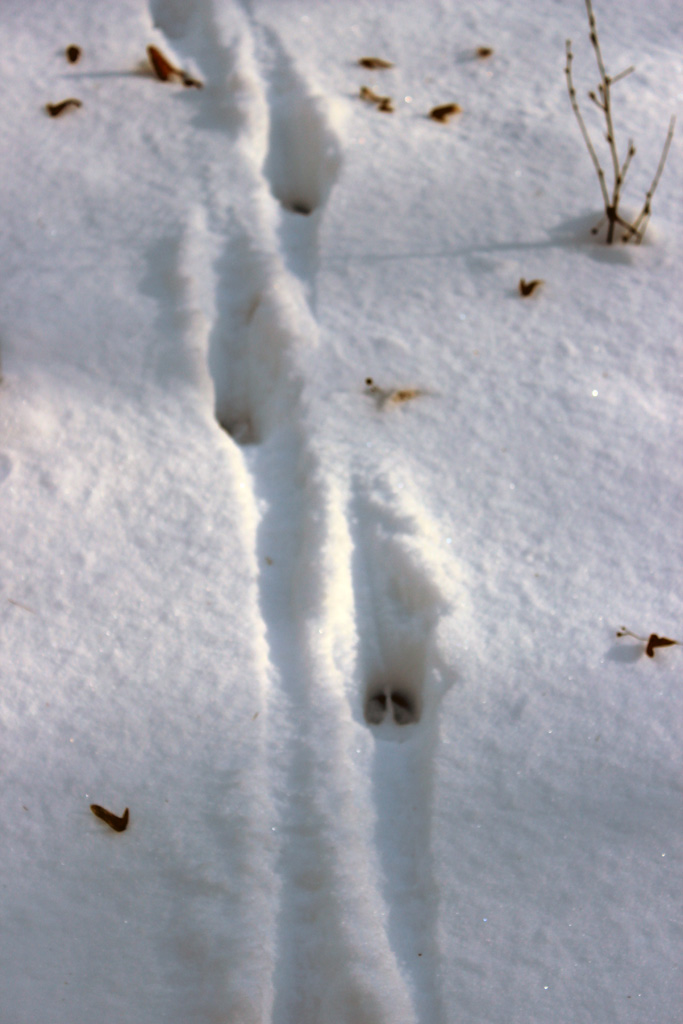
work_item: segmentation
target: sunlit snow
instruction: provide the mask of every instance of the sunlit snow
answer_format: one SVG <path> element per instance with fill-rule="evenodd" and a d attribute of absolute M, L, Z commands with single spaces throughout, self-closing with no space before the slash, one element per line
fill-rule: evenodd
<path fill-rule="evenodd" d="M 681 126 L 674 137 L 644 244 L 607 246 L 589 230 L 601 216 L 601 190 L 566 94 L 565 39 L 572 38 L 576 89 L 605 167 L 611 171 L 599 113 L 585 96 L 597 79 L 583 0 L 486 0 L 467 6 L 451 0 L 6 0 L 1 6 L 0 432 L 1 1024 L 677 1024 L 681 1021 L 683 648 L 676 644 L 645 652 L 650 633 L 683 642 L 682 306 Z M 683 90 L 683 14 L 674 0 L 595 0 L 603 53 L 611 71 L 637 70 L 613 86 L 619 146 L 637 143 L 622 201 L 630 211 L 641 205 Z M 154 75 L 146 48 L 155 46 L 172 68 L 167 82 Z M 52 117 L 45 107 L 69 99 L 80 101 Z M 380 57 L 393 67 L 361 67 L 360 57 Z M 428 112 L 449 103 L 460 109 L 435 119 Z"/>

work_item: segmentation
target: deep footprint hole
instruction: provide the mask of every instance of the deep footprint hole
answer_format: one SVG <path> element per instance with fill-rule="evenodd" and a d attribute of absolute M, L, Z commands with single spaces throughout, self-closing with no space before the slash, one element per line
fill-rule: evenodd
<path fill-rule="evenodd" d="M 240 446 L 246 446 L 258 444 L 260 440 L 258 433 L 251 418 L 247 416 L 236 418 L 217 418 L 220 427 Z"/>
<path fill-rule="evenodd" d="M 314 211 L 315 207 L 302 201 L 295 200 L 287 202 L 288 201 L 281 200 L 282 206 L 287 210 L 291 212 L 305 216 L 309 216 Z"/>
<path fill-rule="evenodd" d="M 375 681 L 369 685 L 366 693 L 364 713 L 366 722 L 371 725 L 380 725 L 386 723 L 391 723 L 401 726 L 417 723 L 421 716 L 421 702 L 417 688 L 404 683 L 392 681 L 380 682 Z"/>

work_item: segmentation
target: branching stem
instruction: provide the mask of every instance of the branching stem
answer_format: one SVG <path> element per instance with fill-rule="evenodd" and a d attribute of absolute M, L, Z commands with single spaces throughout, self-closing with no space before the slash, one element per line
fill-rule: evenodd
<path fill-rule="evenodd" d="M 591 0 L 585 0 L 590 32 L 589 34 L 600 76 L 597 90 L 588 93 L 590 99 L 603 112 L 606 128 L 605 137 L 609 147 L 613 170 L 613 184 L 610 196 L 602 167 L 579 107 L 572 75 L 573 54 L 570 40 L 566 40 L 566 62 L 565 71 L 571 104 L 599 181 L 608 226 L 606 240 L 607 244 L 612 244 L 617 224 L 625 229 L 622 241 L 630 241 L 633 237 L 638 244 L 642 241 L 651 211 L 651 201 L 662 174 L 673 136 L 675 125 L 675 116 L 671 120 L 660 160 L 641 212 L 632 224 L 623 219 L 619 212 L 619 205 L 626 174 L 637 149 L 630 139 L 624 162 L 620 163 L 612 115 L 611 96 L 611 86 L 635 71 L 632 65 L 612 78 L 607 74 L 602 54 Z"/>

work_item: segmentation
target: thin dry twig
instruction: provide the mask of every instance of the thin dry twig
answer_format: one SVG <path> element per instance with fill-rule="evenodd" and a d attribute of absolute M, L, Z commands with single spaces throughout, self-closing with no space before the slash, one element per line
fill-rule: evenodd
<path fill-rule="evenodd" d="M 592 230 L 595 235 L 606 217 L 608 226 L 606 239 L 607 245 L 613 242 L 617 225 L 624 228 L 623 241 L 635 240 L 636 244 L 642 242 L 651 210 L 651 201 L 660 179 L 668 154 L 675 125 L 675 116 L 671 121 L 658 167 L 640 213 L 632 224 L 619 214 L 619 204 L 626 174 L 637 149 L 630 139 L 623 163 L 619 158 L 613 121 L 611 87 L 635 70 L 632 65 L 613 77 L 607 74 L 602 54 L 591 0 L 585 0 L 590 30 L 589 35 L 601 79 L 596 90 L 588 92 L 589 98 L 601 111 L 605 119 L 606 128 L 605 137 L 609 147 L 613 173 L 612 194 L 608 190 L 604 172 L 579 107 L 572 75 L 573 54 L 571 40 L 566 40 L 566 59 L 565 72 L 570 101 L 599 181 L 605 209 L 605 218 Z"/>

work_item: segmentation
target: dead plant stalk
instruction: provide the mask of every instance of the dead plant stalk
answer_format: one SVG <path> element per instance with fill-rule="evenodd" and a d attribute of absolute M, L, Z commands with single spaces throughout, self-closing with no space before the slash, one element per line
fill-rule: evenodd
<path fill-rule="evenodd" d="M 588 131 L 578 103 L 572 75 L 573 56 L 571 39 L 566 41 L 566 64 L 565 71 L 571 104 L 599 181 L 605 209 L 605 216 L 593 230 L 595 234 L 606 218 L 608 224 L 606 242 L 612 245 L 617 224 L 625 230 L 621 240 L 627 242 L 634 238 L 637 245 L 642 242 L 651 212 L 651 203 L 665 165 L 675 128 L 675 115 L 671 119 L 659 163 L 640 212 L 633 222 L 628 221 L 618 212 L 625 177 L 636 151 L 633 140 L 629 140 L 625 158 L 620 162 L 615 136 L 612 112 L 612 86 L 626 77 L 636 69 L 632 66 L 614 76 L 607 75 L 603 59 L 591 0 L 585 0 L 590 30 L 590 39 L 594 52 L 600 76 L 597 91 L 589 91 L 588 96 L 603 113 L 606 126 L 605 138 L 609 146 L 613 170 L 613 181 L 611 195 L 608 190 L 605 174 Z"/>

